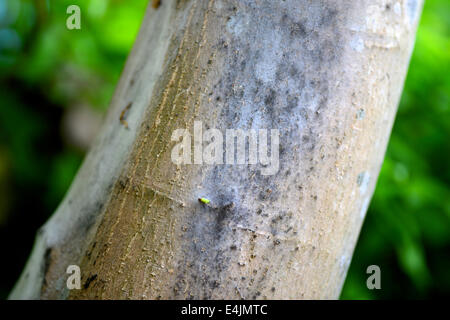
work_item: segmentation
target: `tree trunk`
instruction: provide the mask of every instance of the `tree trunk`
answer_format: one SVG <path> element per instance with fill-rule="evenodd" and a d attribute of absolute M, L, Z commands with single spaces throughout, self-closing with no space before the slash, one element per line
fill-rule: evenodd
<path fill-rule="evenodd" d="M 30 258 L 10 298 L 179 299 L 293 299 L 338 298 L 382 162 L 406 73 L 423 1 L 410 0 L 394 1 L 270 0 L 210 1 L 164 0 L 158 8 L 149 7 L 136 43 L 129 57 L 102 129 L 61 205 L 39 232 Z M 188 129 L 192 135 L 195 120 L 201 122 L 203 130 L 214 128 L 225 134 L 225 129 L 279 129 L 279 167 L 268 173 L 264 165 L 201 164 L 198 157 L 190 164 L 175 164 L 171 157 L 173 147 L 172 134 L 176 129 Z M 67 290 L 67 266 L 80 265 L 82 278 L 80 290 Z M 194 134 L 194 142 L 198 147 L 199 137 Z M 198 202 L 203 196 L 209 203 Z"/>

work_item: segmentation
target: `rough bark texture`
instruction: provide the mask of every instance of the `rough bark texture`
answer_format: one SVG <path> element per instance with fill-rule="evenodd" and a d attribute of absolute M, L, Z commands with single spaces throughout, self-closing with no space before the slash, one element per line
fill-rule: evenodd
<path fill-rule="evenodd" d="M 260 0 L 198 1 L 166 0 L 156 9 L 150 7 L 113 99 L 105 124 L 62 204 L 38 234 L 32 255 L 10 298 L 180 299 L 263 298 L 338 298 L 365 213 L 375 186 L 402 89 L 422 4 L 415 0 L 392 1 Z M 192 129 L 194 120 L 202 121 L 205 128 L 280 129 L 280 167 L 277 175 L 261 176 L 260 166 L 232 165 L 175 165 L 171 160 L 171 133 L 178 128 Z M 66 267 L 71 264 L 81 265 L 82 290 L 66 290 Z M 127 116 L 128 129 L 119 121 L 122 111 L 131 103 Z M 208 197 L 211 205 L 198 203 L 198 197 Z"/>

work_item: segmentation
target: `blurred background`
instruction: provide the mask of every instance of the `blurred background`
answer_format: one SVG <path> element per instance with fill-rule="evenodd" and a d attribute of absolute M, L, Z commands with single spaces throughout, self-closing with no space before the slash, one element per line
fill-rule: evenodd
<path fill-rule="evenodd" d="M 5 299 L 19 276 L 30 253 L 37 229 L 46 221 L 56 208 L 67 190 L 102 120 L 128 54 L 136 37 L 148 0 L 0 0 L 0 249 L 1 253 L 0 276 L 0 299 Z M 449 0 L 426 0 L 408 75 L 388 149 L 374 196 L 367 215 L 342 294 L 341 299 L 441 298 L 450 296 L 450 7 Z M 66 9 L 72 3 L 81 7 L 81 30 L 67 30 L 66 25 Z M 381 290 L 368 290 L 366 286 L 366 268 L 373 264 L 381 266 Z"/>

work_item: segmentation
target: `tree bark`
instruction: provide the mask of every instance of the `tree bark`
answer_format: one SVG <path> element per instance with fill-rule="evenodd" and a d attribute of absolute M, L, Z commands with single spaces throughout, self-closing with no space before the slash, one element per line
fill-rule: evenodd
<path fill-rule="evenodd" d="M 210 1 L 164 0 L 158 8 L 149 7 L 136 43 L 128 59 L 102 129 L 62 203 L 52 217 L 39 231 L 32 254 L 10 298 L 95 299 L 330 299 L 338 298 L 359 232 L 376 183 L 401 93 L 422 5 L 420 0 L 386 1 L 270 0 Z M 262 175 L 262 165 L 175 165 L 171 159 L 173 130 L 186 128 L 192 133 L 193 121 L 202 121 L 204 128 L 231 129 L 279 129 L 279 170 L 273 175 Z M 66 268 L 73 264 L 81 266 L 82 289 L 68 291 Z M 199 203 L 201 196 L 210 199 L 210 204 Z"/>

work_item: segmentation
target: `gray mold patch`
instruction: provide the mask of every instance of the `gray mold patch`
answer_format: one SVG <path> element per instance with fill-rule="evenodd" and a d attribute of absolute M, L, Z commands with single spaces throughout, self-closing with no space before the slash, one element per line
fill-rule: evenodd
<path fill-rule="evenodd" d="M 250 166 L 218 165 L 204 171 L 201 190 L 195 196 L 210 199 L 212 203 L 205 205 L 195 200 L 187 220 L 189 224 L 183 238 L 186 247 L 183 252 L 195 253 L 178 261 L 179 271 L 175 296 L 180 298 L 186 288 L 197 288 L 198 292 L 188 292 L 189 297 L 200 299 L 211 297 L 218 286 L 226 277 L 231 265 L 238 262 L 238 249 L 243 238 L 234 226 L 255 226 L 272 235 L 282 235 L 293 231 L 295 221 L 284 214 L 281 188 L 295 180 L 295 185 L 301 185 L 314 171 L 314 158 L 312 153 L 317 147 L 322 115 L 329 107 L 330 86 L 328 82 L 334 67 L 339 65 L 344 46 L 340 36 L 340 17 L 336 3 L 332 1 L 265 1 L 261 3 L 248 0 L 229 4 L 220 3 L 220 12 L 229 14 L 214 18 L 216 24 L 225 24 L 220 30 L 226 30 L 219 37 L 214 47 L 224 62 L 223 72 L 214 84 L 212 89 L 216 102 L 207 107 L 219 115 L 214 127 L 223 132 L 227 129 L 280 129 L 280 167 L 277 175 L 262 176 L 258 169 Z M 269 244 L 262 244 L 264 250 L 288 250 L 279 239 L 271 239 Z M 303 167 L 298 166 L 299 159 L 310 159 L 310 165 Z M 205 287 L 197 285 L 190 285 L 191 281 L 204 283 Z"/>

